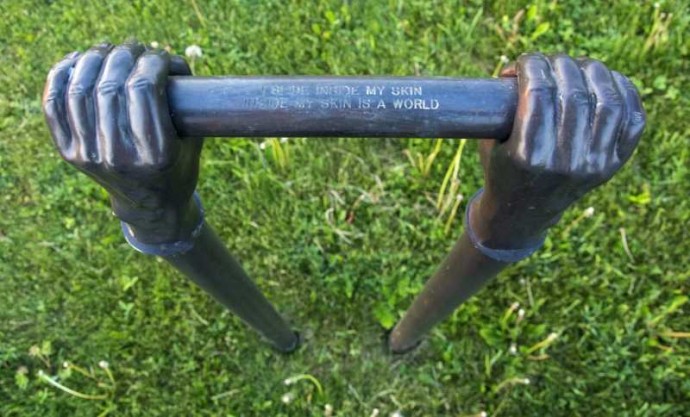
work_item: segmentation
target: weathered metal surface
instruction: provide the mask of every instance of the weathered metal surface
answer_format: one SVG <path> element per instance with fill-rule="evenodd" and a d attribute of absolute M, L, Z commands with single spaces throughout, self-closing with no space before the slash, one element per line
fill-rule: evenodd
<path fill-rule="evenodd" d="M 368 137 L 477 138 L 506 138 L 511 131 L 517 100 L 517 87 L 515 78 L 490 79 L 419 78 L 413 77 L 171 77 L 168 83 L 168 99 L 174 123 L 179 133 L 184 136 L 236 136 Z"/>

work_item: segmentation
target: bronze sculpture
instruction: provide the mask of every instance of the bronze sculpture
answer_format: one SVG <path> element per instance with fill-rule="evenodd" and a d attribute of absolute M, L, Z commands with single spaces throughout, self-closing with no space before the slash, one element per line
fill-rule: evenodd
<path fill-rule="evenodd" d="M 171 57 L 164 51 L 148 51 L 140 44 L 128 43 L 119 46 L 99 45 L 82 54 L 73 53 L 67 56 L 50 71 L 43 99 L 43 107 L 53 137 L 62 157 L 105 187 L 110 194 L 113 212 L 122 222 L 124 233 L 129 243 L 140 251 L 161 256 L 266 337 L 278 350 L 287 352 L 296 349 L 299 339 L 246 275 L 239 264 L 233 259 L 210 227 L 203 222 L 203 211 L 199 199 L 192 196 L 197 182 L 202 139 L 195 138 L 180 140 L 172 124 L 162 90 L 169 74 L 185 75 L 192 74 L 185 61 L 178 57 Z"/>
<path fill-rule="evenodd" d="M 114 214 L 121 220 L 128 243 L 143 252 L 163 257 L 271 341 L 276 348 L 287 353 L 298 347 L 298 338 L 224 248 L 209 226 L 205 224 L 200 200 L 195 194 L 202 140 L 178 135 L 195 136 L 185 126 L 212 125 L 210 131 L 218 133 L 225 125 L 231 134 L 243 123 L 253 127 L 248 133 L 265 134 L 260 117 L 275 114 L 269 124 L 300 135 L 316 132 L 334 136 L 341 132 L 375 136 L 379 113 L 385 121 L 400 120 L 399 136 L 446 136 L 466 132 L 473 137 L 494 137 L 480 145 L 486 185 L 468 205 L 465 233 L 389 337 L 390 350 L 399 354 L 413 348 L 426 332 L 507 265 L 530 255 L 541 246 L 548 228 L 558 222 L 563 211 L 591 189 L 610 179 L 632 154 L 645 126 L 645 115 L 636 89 L 625 77 L 594 60 L 536 54 L 522 55 L 515 66 L 503 72 L 503 79 L 488 84 L 501 94 L 466 98 L 447 97 L 428 79 L 409 83 L 381 78 L 369 83 L 349 79 L 326 88 L 313 80 L 271 81 L 261 84 L 261 96 L 240 105 L 237 115 L 205 110 L 203 96 L 176 96 L 168 77 L 189 76 L 191 72 L 183 59 L 130 42 L 119 46 L 99 45 L 82 54 L 69 54 L 50 71 L 44 95 L 44 112 L 56 146 L 63 158 L 109 190 Z M 339 117 L 349 121 L 340 130 L 322 125 Z M 171 110 L 187 110 L 190 118 L 174 123 Z M 200 80 L 201 85 L 216 85 L 217 80 Z M 349 128 L 356 119 L 362 122 L 361 128 Z M 325 102 L 318 98 L 319 93 L 330 96 Z M 227 101 L 212 102 L 224 108 Z M 424 95 L 433 90 L 440 96 Z M 391 134 L 390 126 L 381 135 Z"/>
<path fill-rule="evenodd" d="M 389 343 L 392 351 L 403 352 L 414 347 L 425 331 L 448 315 L 462 302 L 510 263 L 527 257 L 542 245 L 547 230 L 558 222 L 563 212 L 587 192 L 610 179 L 631 156 L 641 136 L 645 123 L 645 115 L 637 92 L 632 83 L 619 73 L 610 71 L 599 61 L 586 59 L 574 60 L 564 55 L 545 57 L 537 53 L 518 57 L 517 65 L 504 71 L 503 76 L 518 78 L 519 96 L 516 118 L 511 135 L 506 141 L 485 140 L 480 144 L 481 158 L 484 170 L 485 186 L 467 206 L 466 230 L 446 259 L 390 335 Z"/>

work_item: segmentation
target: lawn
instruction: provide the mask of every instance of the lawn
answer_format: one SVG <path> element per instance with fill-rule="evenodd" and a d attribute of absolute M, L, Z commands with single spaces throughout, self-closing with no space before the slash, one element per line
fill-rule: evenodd
<path fill-rule="evenodd" d="M 687 1 L 507 1 L 202 1 L 4 1 L 0 3 L 0 352 L 0 416 L 81 416 L 114 415 L 169 416 L 430 416 L 690 416 L 690 261 L 687 229 L 690 224 L 690 8 Z M 303 348 L 289 356 L 277 354 L 240 322 L 164 262 L 134 252 L 123 240 L 104 191 L 58 158 L 41 115 L 40 98 L 47 69 L 65 54 L 106 40 L 118 43 L 131 37 L 165 46 L 182 55 L 187 45 L 200 45 L 204 55 L 193 63 L 199 75 L 247 74 L 422 75 L 489 77 L 522 52 L 535 50 L 593 56 L 632 78 L 642 92 L 649 123 L 636 155 L 611 182 L 596 190 L 569 211 L 537 254 L 507 270 L 430 334 L 418 352 L 394 359 L 383 351 L 382 335 L 403 312 L 461 233 L 465 198 L 456 210 L 436 203 L 447 171 L 452 177 L 440 200 L 471 195 L 481 184 L 476 141 L 467 141 L 455 174 L 453 162 L 462 140 L 444 140 L 434 160 L 435 140 L 409 139 L 207 139 L 199 187 L 209 221 L 269 298 L 306 338 Z M 50 379 L 77 392 L 72 394 L 47 383 Z"/>

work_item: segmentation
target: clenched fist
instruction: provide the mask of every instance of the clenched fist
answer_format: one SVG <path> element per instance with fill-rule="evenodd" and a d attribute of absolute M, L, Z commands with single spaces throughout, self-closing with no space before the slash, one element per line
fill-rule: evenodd
<path fill-rule="evenodd" d="M 132 42 L 113 47 L 109 44 L 98 45 L 83 53 L 71 53 L 51 69 L 48 76 L 43 99 L 43 107 L 47 122 L 56 146 L 65 160 L 98 182 L 109 192 L 114 214 L 128 225 L 131 233 L 138 241 L 149 244 L 171 243 L 187 239 L 198 224 L 200 213 L 192 199 L 197 181 L 202 140 L 198 138 L 179 138 L 175 130 L 169 112 L 166 94 L 166 84 L 168 75 L 190 75 L 191 71 L 183 59 L 161 50 L 149 50 L 141 44 Z"/>
<path fill-rule="evenodd" d="M 527 257 L 541 246 L 548 228 L 557 223 L 563 212 L 587 192 L 610 179 L 632 155 L 644 128 L 645 116 L 638 93 L 628 79 L 597 61 L 588 59 L 574 60 L 565 55 L 545 56 L 541 54 L 527 54 L 520 57 L 515 65 L 501 75 L 508 77 L 517 77 L 518 103 L 512 132 L 506 140 L 485 140 L 479 145 L 485 180 L 484 189 L 468 206 L 467 226 L 465 232 L 389 336 L 389 346 L 392 352 L 402 353 L 414 348 L 425 333 L 476 292 L 510 263 Z"/>
<path fill-rule="evenodd" d="M 645 126 L 645 115 L 636 89 L 628 79 L 596 60 L 586 59 L 575 60 L 565 55 L 545 56 L 541 54 L 521 55 L 515 66 L 503 72 L 502 76 L 517 77 L 518 87 L 518 105 L 512 133 L 506 141 L 486 140 L 481 142 L 480 149 L 485 179 L 485 188 L 481 198 L 475 202 L 470 220 L 472 229 L 485 247 L 511 250 L 538 245 L 548 228 L 559 220 L 564 210 L 590 190 L 610 179 L 632 155 Z"/>

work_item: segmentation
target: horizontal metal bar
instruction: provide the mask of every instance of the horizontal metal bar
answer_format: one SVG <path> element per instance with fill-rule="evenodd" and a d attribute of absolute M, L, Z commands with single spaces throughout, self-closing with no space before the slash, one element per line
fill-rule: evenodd
<path fill-rule="evenodd" d="M 270 136 L 299 137 L 409 137 L 434 138 L 507 138 L 511 130 L 517 102 L 517 88 L 515 79 L 478 79 L 399 77 L 170 77 L 167 93 L 174 124 L 182 136 L 263 137 Z"/>

